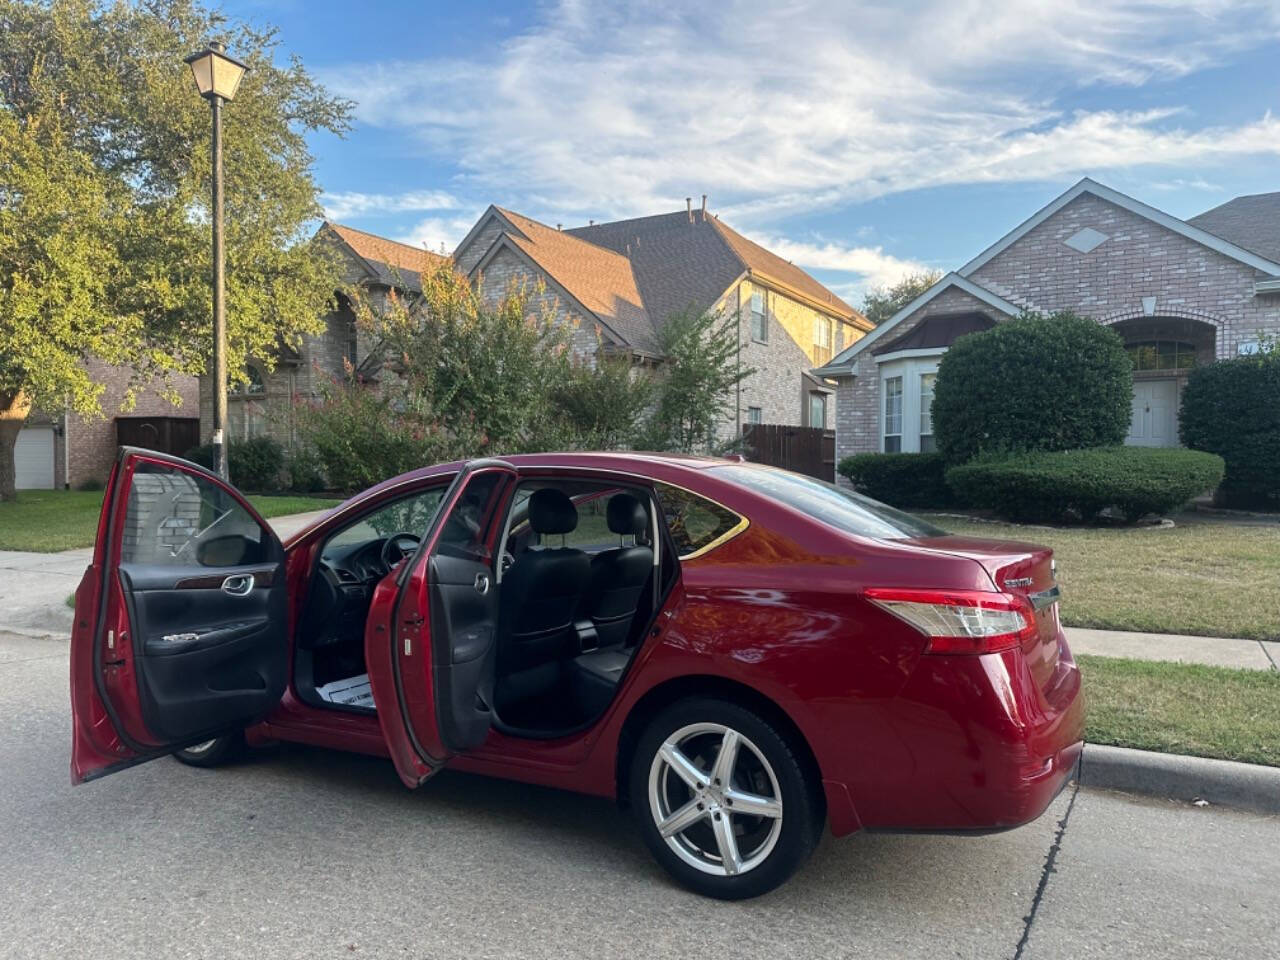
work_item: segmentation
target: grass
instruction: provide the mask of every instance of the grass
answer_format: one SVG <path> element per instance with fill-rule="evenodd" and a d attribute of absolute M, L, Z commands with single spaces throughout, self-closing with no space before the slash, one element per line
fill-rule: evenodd
<path fill-rule="evenodd" d="M 1086 738 L 1089 742 L 1165 752 L 1280 766 L 1280 673 L 1088 656 L 1080 656 L 1087 708 Z"/>
<path fill-rule="evenodd" d="M 21 491 L 16 502 L 0 503 L 0 550 L 48 552 L 91 546 L 95 540 L 103 493 L 99 491 Z M 334 505 L 339 501 L 297 496 L 273 496 L 253 495 L 248 498 L 265 518 L 324 509 Z"/>
<path fill-rule="evenodd" d="M 968 535 L 1030 541 L 1054 548 L 1063 595 L 1061 611 L 1064 622 L 1071 626 L 1256 639 L 1280 639 L 1280 525 L 1252 525 L 1221 522 L 1190 522 L 1173 527 L 1087 528 L 1055 528 L 959 520 L 948 517 L 931 517 L 932 522 L 952 532 Z"/>

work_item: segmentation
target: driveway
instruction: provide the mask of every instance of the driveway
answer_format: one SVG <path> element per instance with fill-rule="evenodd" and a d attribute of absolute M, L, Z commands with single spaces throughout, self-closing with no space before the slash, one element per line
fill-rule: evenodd
<path fill-rule="evenodd" d="M 3 616 L 0 626 L 43 635 L 68 637 L 72 626 L 72 610 L 65 602 L 75 591 L 92 556 L 92 548 L 82 548 L 55 553 L 42 553 L 19 551 L 0 551 L 0 610 Z M 283 540 L 328 511 L 316 511 L 273 518 L 268 522 Z"/>
<path fill-rule="evenodd" d="M 165 758 L 74 789 L 70 785 L 66 642 L 0 635 L 0 937 L 0 957 L 420 958 L 813 957 L 925 958 L 1236 957 L 1273 955 L 1280 904 L 1280 821 L 1084 789 L 1064 792 L 1041 820 L 1015 831 L 984 837 L 865 834 L 823 842 L 810 864 L 785 887 L 756 901 L 730 905 L 697 897 L 674 886 L 652 862 L 624 814 L 608 801 L 446 772 L 413 793 L 402 786 L 388 761 L 298 747 L 263 750 L 237 766 L 205 772 Z"/>

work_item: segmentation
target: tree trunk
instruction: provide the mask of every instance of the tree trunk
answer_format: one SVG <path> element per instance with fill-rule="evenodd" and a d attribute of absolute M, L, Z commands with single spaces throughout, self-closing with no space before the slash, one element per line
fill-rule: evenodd
<path fill-rule="evenodd" d="M 16 500 L 16 478 L 15 451 L 17 439 L 31 409 L 30 402 L 22 391 L 0 393 L 0 502 Z"/>

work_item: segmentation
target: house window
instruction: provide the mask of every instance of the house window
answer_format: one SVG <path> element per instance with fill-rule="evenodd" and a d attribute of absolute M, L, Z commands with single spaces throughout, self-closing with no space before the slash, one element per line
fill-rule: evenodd
<path fill-rule="evenodd" d="M 762 408 L 757 406 L 749 406 L 747 409 L 747 422 L 751 424 L 759 424 L 763 422 L 762 417 Z"/>
<path fill-rule="evenodd" d="M 920 373 L 919 397 L 920 401 L 919 418 L 919 452 L 934 452 L 936 448 L 933 435 L 932 414 L 932 407 L 936 377 L 936 372 Z"/>
<path fill-rule="evenodd" d="M 751 335 L 754 341 L 767 342 L 768 338 L 768 329 L 767 316 L 765 310 L 765 300 L 763 291 L 753 291 L 751 295 Z"/>
<path fill-rule="evenodd" d="M 1126 348 L 1135 371 L 1188 369 L 1196 365 L 1196 351 L 1193 344 L 1175 341 L 1149 341 L 1129 344 Z"/>
<path fill-rule="evenodd" d="M 826 412 L 827 398 L 826 394 L 816 391 L 810 391 L 809 396 L 808 422 L 810 427 L 825 428 L 826 424 Z"/>
<path fill-rule="evenodd" d="M 830 361 L 832 353 L 832 323 L 829 317 L 817 316 L 814 318 L 813 347 L 814 362 L 816 366 L 822 366 Z"/>
<path fill-rule="evenodd" d="M 262 372 L 255 364 L 249 363 L 244 368 L 244 380 L 235 382 L 230 391 L 231 396 L 239 396 L 260 397 L 265 395 L 265 384 Z"/>
<path fill-rule="evenodd" d="M 902 448 L 903 406 L 903 377 L 897 376 L 883 380 L 883 448 L 885 452 L 900 452 Z"/>

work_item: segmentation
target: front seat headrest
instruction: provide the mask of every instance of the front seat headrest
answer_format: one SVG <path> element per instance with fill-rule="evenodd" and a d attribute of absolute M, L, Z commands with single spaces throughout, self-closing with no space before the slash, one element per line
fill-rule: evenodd
<path fill-rule="evenodd" d="M 606 510 L 606 517 L 609 530 L 616 534 L 640 536 L 646 533 L 648 526 L 648 518 L 646 510 L 638 498 L 626 493 L 618 493 L 609 499 Z"/>
<path fill-rule="evenodd" d="M 538 489 L 531 495 L 528 505 L 528 518 L 531 529 L 540 534 L 566 534 L 575 530 L 578 522 L 577 510 L 568 496 L 562 490 L 551 488 Z"/>

